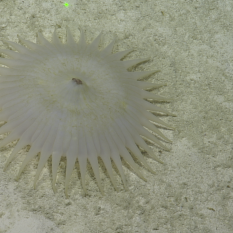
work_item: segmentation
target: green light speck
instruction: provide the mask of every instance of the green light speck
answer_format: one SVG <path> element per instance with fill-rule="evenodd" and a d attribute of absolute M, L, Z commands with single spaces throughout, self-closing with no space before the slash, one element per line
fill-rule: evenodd
<path fill-rule="evenodd" d="M 69 7 L 69 3 L 65 2 L 63 5 L 67 8 Z"/>

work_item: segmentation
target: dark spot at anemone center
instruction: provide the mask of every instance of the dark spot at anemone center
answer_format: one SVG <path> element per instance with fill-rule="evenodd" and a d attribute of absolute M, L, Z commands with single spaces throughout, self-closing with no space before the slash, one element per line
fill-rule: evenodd
<path fill-rule="evenodd" d="M 83 84 L 81 80 L 76 78 L 72 78 L 72 82 L 73 81 L 78 85 L 79 85 Z"/>

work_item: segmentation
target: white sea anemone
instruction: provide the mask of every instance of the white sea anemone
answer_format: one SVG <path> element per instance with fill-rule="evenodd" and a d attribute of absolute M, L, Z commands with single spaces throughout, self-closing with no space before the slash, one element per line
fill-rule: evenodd
<path fill-rule="evenodd" d="M 87 45 L 82 29 L 79 42 L 75 42 L 67 27 L 67 43 L 62 44 L 55 31 L 51 42 L 48 41 L 38 32 L 38 44 L 19 38 L 26 47 L 13 42 L 4 41 L 18 52 L 0 49 L 0 52 L 11 58 L 0 58 L 1 65 L 0 70 L 0 121 L 6 122 L 0 129 L 0 134 L 8 133 L 8 136 L 1 141 L 0 146 L 1 147 L 15 140 L 19 140 L 7 161 L 5 167 L 16 157 L 21 149 L 30 144 L 30 149 L 19 170 L 18 177 L 30 160 L 40 153 L 40 158 L 34 184 L 35 185 L 48 158 L 52 155 L 52 166 L 53 186 L 55 190 L 56 175 L 61 157 L 65 156 L 67 160 L 65 187 L 66 195 L 69 181 L 77 159 L 79 164 L 83 189 L 86 193 L 85 180 L 86 166 L 89 161 L 95 175 L 99 190 L 103 192 L 100 180 L 98 158 L 102 159 L 113 185 L 117 190 L 117 186 L 112 169 L 112 160 L 115 164 L 125 187 L 127 187 L 121 161 L 121 157 L 127 162 L 139 177 L 143 177 L 132 157 L 130 151 L 148 170 L 152 171 L 141 153 L 139 148 L 143 149 L 153 156 L 153 152 L 141 137 L 148 139 L 164 149 L 168 149 L 160 141 L 159 137 L 166 141 L 169 141 L 152 122 L 167 127 L 171 127 L 150 112 L 158 112 L 173 115 L 151 103 L 147 100 L 163 101 L 167 99 L 145 90 L 162 86 L 147 82 L 137 81 L 151 74 L 155 71 L 129 72 L 127 69 L 146 60 L 144 59 L 121 61 L 131 50 L 124 51 L 112 54 L 114 41 L 101 51 L 98 49 L 101 33 L 91 44 Z M 157 137 L 146 129 L 153 131 Z"/>

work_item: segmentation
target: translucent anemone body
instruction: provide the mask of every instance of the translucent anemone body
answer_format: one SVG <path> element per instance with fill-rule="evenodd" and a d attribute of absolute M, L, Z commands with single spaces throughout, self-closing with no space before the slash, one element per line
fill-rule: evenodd
<path fill-rule="evenodd" d="M 132 50 L 124 51 L 112 54 L 114 41 L 102 50 L 98 49 L 101 33 L 91 44 L 87 44 L 82 30 L 78 44 L 74 40 L 67 27 L 67 42 L 62 44 L 54 31 L 52 42 L 48 41 L 38 32 L 38 44 L 19 38 L 23 46 L 13 42 L 6 42 L 18 52 L 10 50 L 0 50 L 8 58 L 0 58 L 0 63 L 4 66 L 0 67 L 0 121 L 6 122 L 0 129 L 0 134 L 9 133 L 7 137 L 0 142 L 1 146 L 18 139 L 17 144 L 7 161 L 6 166 L 17 156 L 19 151 L 26 146 L 30 144 L 30 149 L 19 171 L 19 176 L 30 160 L 40 153 L 40 158 L 35 180 L 35 184 L 38 179 L 40 173 L 49 157 L 52 156 L 53 189 L 55 186 L 57 170 L 62 156 L 67 157 L 66 178 L 65 190 L 67 194 L 68 185 L 76 160 L 79 162 L 82 185 L 86 193 L 85 177 L 87 161 L 89 161 L 95 175 L 98 186 L 103 191 L 100 180 L 98 158 L 102 159 L 113 185 L 117 189 L 112 168 L 112 162 L 115 163 L 125 187 L 127 186 L 122 166 L 121 157 L 125 160 L 141 178 L 143 178 L 138 169 L 138 165 L 133 160 L 130 152 L 148 169 L 152 171 L 140 151 L 140 147 L 153 156 L 153 153 L 142 137 L 165 149 L 159 138 L 169 141 L 158 129 L 154 123 L 170 127 L 152 113 L 154 112 L 170 113 L 149 102 L 148 100 L 166 101 L 165 98 L 148 91 L 150 89 L 162 86 L 139 80 L 153 73 L 153 71 L 135 72 L 128 72 L 129 68 L 145 60 L 141 59 L 125 61 L 120 60 Z M 151 133 L 146 129 L 153 131 L 155 135 Z"/>

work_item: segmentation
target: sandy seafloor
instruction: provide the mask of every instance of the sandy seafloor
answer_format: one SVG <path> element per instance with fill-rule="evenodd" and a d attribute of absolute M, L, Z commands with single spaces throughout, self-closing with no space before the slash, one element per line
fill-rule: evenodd
<path fill-rule="evenodd" d="M 3 172 L 4 163 L 14 147 L 14 142 L 0 149 L 0 233 L 58 233 L 62 232 L 67 233 L 185 233 L 193 232 L 208 233 L 228 233 L 233 232 L 233 114 L 233 0 L 126 0 L 122 1 L 104 0 L 70 0 L 68 9 L 63 6 L 64 1 L 56 0 L 49 1 L 35 0 L 0 0 L 0 47 L 7 48 L 1 41 L 5 39 L 18 42 L 17 33 L 27 40 L 36 41 L 36 34 L 40 29 L 49 40 L 54 29 L 58 27 L 58 35 L 64 38 L 66 25 L 70 27 L 76 39 L 80 38 L 78 27 L 84 27 L 89 43 L 103 30 L 103 45 L 109 43 L 116 34 L 119 39 L 113 51 L 118 51 L 133 48 L 137 50 L 126 58 L 149 57 L 150 61 L 137 67 L 137 70 L 161 70 L 149 79 L 157 83 L 167 83 L 166 87 L 160 88 L 157 92 L 174 100 L 170 103 L 160 104 L 165 108 L 175 113 L 178 117 L 162 117 L 163 120 L 176 127 L 176 131 L 162 130 L 174 143 L 166 145 L 172 150 L 168 153 L 152 145 L 153 150 L 167 165 L 162 165 L 150 158 L 146 158 L 157 174 L 152 174 L 141 165 L 140 169 L 147 179 L 146 183 L 125 166 L 124 168 L 130 190 L 124 191 L 120 178 L 116 175 L 120 192 L 114 190 L 104 169 L 100 169 L 105 195 L 101 195 L 91 172 L 87 173 L 88 196 L 83 196 L 79 177 L 76 170 L 73 174 L 69 192 L 70 196 L 67 200 L 64 193 L 65 159 L 61 163 L 57 182 L 58 192 L 53 194 L 52 187 L 51 160 L 46 164 L 35 191 L 33 187 L 33 181 L 39 159 L 34 160 L 27 166 L 18 183 L 15 179 L 19 167 L 26 154 L 24 150 L 20 152 L 20 156 Z"/>

